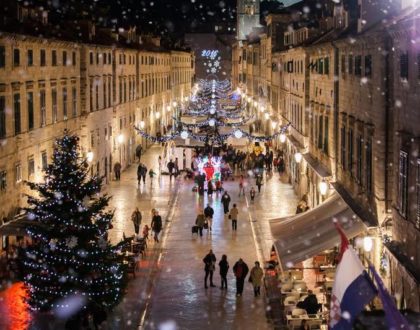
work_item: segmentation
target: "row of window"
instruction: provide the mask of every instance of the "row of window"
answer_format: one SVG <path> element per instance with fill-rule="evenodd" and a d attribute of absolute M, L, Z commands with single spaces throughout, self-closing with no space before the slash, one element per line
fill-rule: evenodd
<path fill-rule="evenodd" d="M 408 207 L 409 199 L 409 176 L 410 166 L 409 153 L 404 150 L 400 150 L 399 157 L 399 168 L 397 204 L 398 212 L 405 218 L 411 218 L 415 220 L 415 224 L 418 229 L 420 229 L 420 159 L 413 163 L 411 163 L 411 166 L 414 166 L 415 176 L 415 210 L 413 216 L 408 212 L 412 209 Z"/>
<path fill-rule="evenodd" d="M 355 178 L 357 183 L 361 186 L 365 188 L 368 195 L 371 195 L 373 191 L 372 182 L 372 141 L 370 138 L 364 139 L 363 135 L 359 134 L 355 136 L 353 128 L 347 128 L 346 126 L 342 126 L 340 130 L 340 163 L 343 170 L 349 172 L 352 178 Z M 356 151 L 356 158 L 354 154 Z"/>
<path fill-rule="evenodd" d="M 45 49 L 40 49 L 38 55 L 35 55 L 33 49 L 27 49 L 25 53 L 18 48 L 13 48 L 12 65 L 14 67 L 18 67 L 22 65 L 25 65 L 29 67 L 37 65 L 43 67 L 48 65 L 50 62 L 52 66 L 59 66 L 59 55 L 57 50 L 51 50 L 49 58 L 47 58 L 47 53 Z M 61 65 L 66 66 L 76 66 L 77 58 L 75 50 L 70 53 L 71 52 L 63 51 L 61 53 Z M 4 46 L 0 46 L 0 68 L 6 68 L 6 51 Z"/>
<path fill-rule="evenodd" d="M 25 54 L 23 50 L 17 48 L 13 48 L 12 65 L 14 67 L 18 67 L 25 64 L 27 66 L 33 66 L 38 65 L 43 67 L 49 65 L 50 62 L 52 66 L 58 66 L 60 64 L 64 66 L 69 66 L 71 65 L 76 66 L 77 62 L 77 58 L 76 51 L 72 51 L 70 56 L 69 51 L 61 51 L 61 61 L 59 62 L 60 58 L 57 50 L 51 50 L 49 58 L 47 60 L 47 51 L 44 49 L 39 50 L 39 55 L 35 55 L 33 49 L 27 49 Z M 89 54 L 89 61 L 90 65 L 108 65 L 112 64 L 112 56 L 111 52 L 102 52 L 104 53 L 90 51 Z M 150 56 L 141 56 L 141 64 L 150 65 L 169 65 L 170 59 Z M 127 64 L 131 65 L 136 64 L 136 56 L 133 55 L 119 54 L 119 65 Z M 0 68 L 6 68 L 6 51 L 5 46 L 0 46 Z M 175 57 L 175 62 L 187 62 L 191 59 L 187 57 Z"/>
<path fill-rule="evenodd" d="M 315 143 L 314 144 L 318 149 L 327 155 L 329 154 L 329 119 L 328 115 L 319 114 L 315 113 L 313 117 L 312 128 L 312 136 Z"/>
<path fill-rule="evenodd" d="M 35 162 L 34 155 L 28 156 L 27 165 L 28 174 L 27 179 L 32 181 L 35 174 Z M 0 193 L 4 193 L 7 188 L 9 180 L 7 174 L 8 174 L 6 170 L 2 170 L 0 173 Z M 14 183 L 18 184 L 23 181 L 22 167 L 22 163 L 16 163 L 14 170 Z M 48 164 L 47 152 L 45 150 L 41 152 L 41 167 L 44 171 L 47 168 Z"/>
<path fill-rule="evenodd" d="M 36 94 L 32 91 L 26 91 L 26 104 L 22 103 L 21 97 L 21 93 L 14 93 L 12 99 L 12 105 L 13 114 L 11 117 L 6 114 L 6 97 L 1 95 L 0 96 L 0 138 L 4 138 L 8 135 L 7 120 L 13 120 L 14 125 L 12 134 L 17 135 L 26 131 L 30 131 L 38 127 L 44 127 L 47 123 L 47 115 L 46 92 L 45 90 L 41 90 Z M 77 89 L 73 86 L 71 89 L 71 109 L 69 112 L 68 105 L 69 98 L 68 95 L 68 87 L 62 87 L 61 89 L 53 88 L 51 90 L 51 122 L 54 123 L 58 121 L 60 116 L 63 120 L 67 120 L 69 115 L 73 117 L 77 117 Z M 26 111 L 27 115 L 26 130 L 22 125 L 22 111 Z M 61 105 L 60 109 L 58 103 L 58 93 L 61 92 Z M 40 118 L 39 123 L 35 124 L 35 118 Z M 38 116 L 36 110 L 40 112 Z M 35 106 L 36 102 L 39 107 Z M 58 110 L 61 110 L 60 115 Z"/>
<path fill-rule="evenodd" d="M 358 55 L 354 56 L 353 54 L 345 55 L 343 54 L 341 57 L 341 71 L 342 75 L 348 74 L 350 75 L 354 75 L 359 77 L 363 75 L 363 76 L 371 78 L 372 76 L 372 68 L 373 64 L 371 55 L 366 55 L 362 57 L 362 55 Z"/>

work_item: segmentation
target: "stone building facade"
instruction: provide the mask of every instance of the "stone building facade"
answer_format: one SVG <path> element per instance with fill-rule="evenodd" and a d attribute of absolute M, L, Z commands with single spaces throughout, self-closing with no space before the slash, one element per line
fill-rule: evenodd
<path fill-rule="evenodd" d="M 80 136 L 83 155 L 90 161 L 92 173 L 104 174 L 107 182 L 113 179 L 113 165 L 119 161 L 125 169 L 135 160 L 135 147 L 141 143 L 145 149 L 147 143 L 134 130 L 134 125 L 142 127 L 151 134 L 165 134 L 177 110 L 173 103 L 182 104 L 190 94 L 194 77 L 194 57 L 190 52 L 165 50 L 159 47 L 139 42 L 139 36 L 132 34 L 128 43 L 128 36 L 96 31 L 92 25 L 86 42 L 77 42 L 9 33 L 0 33 L 0 205 L 0 217 L 10 220 L 26 202 L 24 196 L 28 191 L 23 181 L 39 181 L 43 179 L 42 170 L 51 159 L 54 140 L 67 130 Z"/>
<path fill-rule="evenodd" d="M 283 125 L 290 123 L 285 143 L 277 141 L 277 145 L 283 152 L 287 166 L 287 174 L 298 195 L 307 201 L 311 208 L 319 205 L 335 190 L 364 222 L 367 229 L 365 233 L 373 242 L 372 250 L 367 254 L 360 249 L 361 259 L 373 262 L 397 300 L 399 305 L 419 312 L 420 268 L 420 202 L 419 117 L 418 105 L 420 92 L 418 88 L 420 54 L 415 42 L 418 38 L 418 9 L 399 7 L 390 12 L 397 17 L 388 25 L 378 18 L 373 23 L 369 1 L 358 0 L 364 9 L 357 17 L 350 7 L 336 6 L 331 17 L 323 16 L 318 26 L 326 27 L 323 31 L 305 27 L 283 30 L 283 42 L 271 48 L 271 75 L 261 75 L 264 58 L 262 48 L 268 38 L 262 34 L 259 42 L 252 41 L 252 50 L 258 50 L 259 58 L 252 60 L 259 65 L 245 70 L 238 58 L 233 60 L 233 80 L 255 107 L 260 108 L 262 103 L 253 82 L 257 80 L 270 91 L 271 114 L 267 121 L 277 120 Z M 250 46 L 249 42 L 236 43 L 234 56 L 241 56 Z M 319 185 L 324 182 L 329 186 L 327 193 L 321 194 Z M 246 84 L 241 83 L 241 72 L 246 72 Z M 363 23 L 365 15 L 370 17 L 369 26 Z M 296 156 L 299 152 L 302 156 L 298 163 Z"/>

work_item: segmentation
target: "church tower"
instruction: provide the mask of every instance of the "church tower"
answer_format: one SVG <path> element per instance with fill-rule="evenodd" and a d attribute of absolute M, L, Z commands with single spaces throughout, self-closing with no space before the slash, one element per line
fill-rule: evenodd
<path fill-rule="evenodd" d="M 260 21 L 260 0 L 237 0 L 237 40 L 245 40 L 247 35 L 249 35 L 254 27 L 258 27 L 260 24 L 259 19 Z"/>

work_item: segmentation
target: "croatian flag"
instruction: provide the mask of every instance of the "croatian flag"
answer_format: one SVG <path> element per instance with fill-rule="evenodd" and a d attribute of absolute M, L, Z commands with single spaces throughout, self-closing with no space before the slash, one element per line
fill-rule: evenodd
<path fill-rule="evenodd" d="M 335 330 L 341 330 L 352 329 L 353 321 L 369 302 L 373 299 L 377 292 L 373 284 L 353 248 L 350 246 L 346 236 L 340 227 L 336 225 L 341 237 L 341 241 L 340 261 L 337 267 L 336 271 L 331 300 L 330 323 L 330 329 Z"/>

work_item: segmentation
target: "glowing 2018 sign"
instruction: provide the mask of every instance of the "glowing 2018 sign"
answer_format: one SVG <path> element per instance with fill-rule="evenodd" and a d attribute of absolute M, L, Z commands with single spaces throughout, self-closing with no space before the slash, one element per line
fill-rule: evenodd
<path fill-rule="evenodd" d="M 207 67 L 206 72 L 209 73 L 215 74 L 219 72 L 221 68 L 221 56 L 219 56 L 219 50 L 202 50 L 201 55 L 205 60 L 203 65 Z"/>

